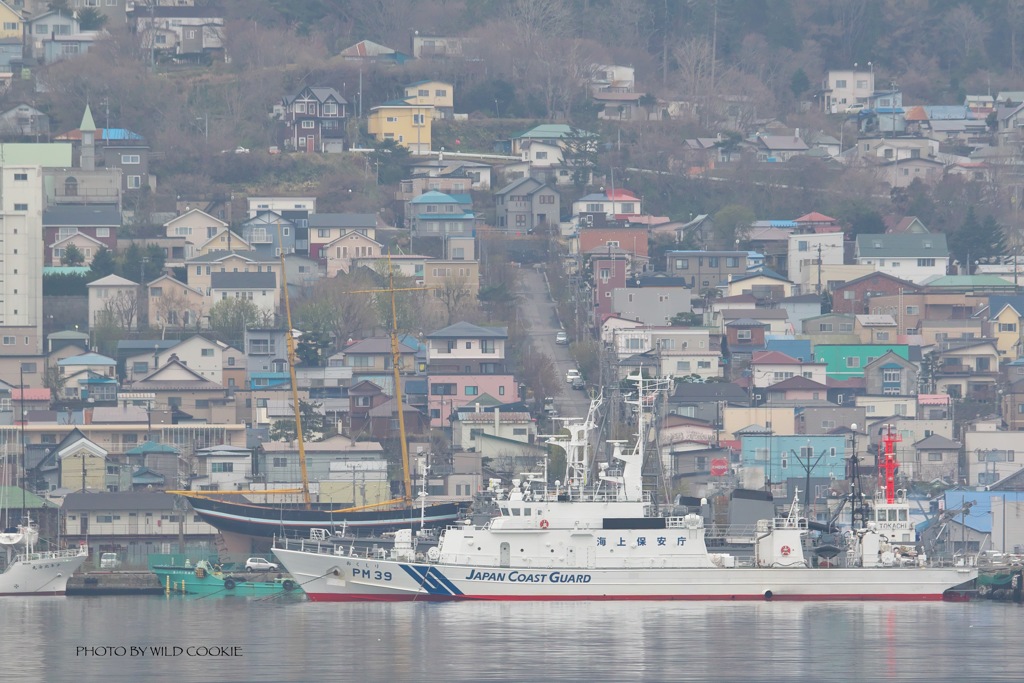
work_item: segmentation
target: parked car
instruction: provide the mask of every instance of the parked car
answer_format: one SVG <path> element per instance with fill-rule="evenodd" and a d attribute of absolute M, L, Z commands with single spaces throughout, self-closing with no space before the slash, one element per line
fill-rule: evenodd
<path fill-rule="evenodd" d="M 116 553 L 102 553 L 100 559 L 100 569 L 115 569 L 120 568 L 121 562 Z"/>
<path fill-rule="evenodd" d="M 569 368 L 566 373 L 565 379 L 567 383 L 571 384 L 575 378 L 580 378 L 581 374 L 579 370 L 575 368 Z"/>
<path fill-rule="evenodd" d="M 247 559 L 245 565 L 245 569 L 247 572 L 260 571 L 276 571 L 279 567 L 279 565 L 263 558 L 259 557 L 252 557 Z"/>
<path fill-rule="evenodd" d="M 555 405 L 553 397 L 545 397 L 543 403 L 543 411 L 547 414 L 551 414 L 555 412 Z"/>
<path fill-rule="evenodd" d="M 560 345 L 564 345 L 568 344 L 568 337 L 566 331 L 559 331 L 555 337 L 555 343 Z"/>
<path fill-rule="evenodd" d="M 577 376 L 572 380 L 571 385 L 572 389 L 576 390 L 580 390 L 585 389 L 586 385 L 585 380 L 581 376 Z"/>

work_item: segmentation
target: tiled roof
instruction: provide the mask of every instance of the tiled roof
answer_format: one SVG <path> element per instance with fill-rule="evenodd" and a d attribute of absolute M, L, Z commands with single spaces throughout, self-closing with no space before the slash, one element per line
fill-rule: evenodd
<path fill-rule="evenodd" d="M 763 352 L 755 352 L 752 357 L 751 364 L 776 364 L 799 365 L 803 363 L 799 360 L 779 351 L 767 351 Z"/>

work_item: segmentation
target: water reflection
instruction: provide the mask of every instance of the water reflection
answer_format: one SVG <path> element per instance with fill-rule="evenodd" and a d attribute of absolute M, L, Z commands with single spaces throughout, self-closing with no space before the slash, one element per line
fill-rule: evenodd
<path fill-rule="evenodd" d="M 3 680 L 137 681 L 157 675 L 177 681 L 492 681 L 869 680 L 1020 680 L 1024 658 L 1016 644 L 1024 635 L 1023 612 L 1015 606 L 995 604 L 828 603 L 568 603 L 338 604 L 220 600 L 186 601 L 151 598 L 112 597 L 108 598 L 13 598 L 0 600 L 0 655 L 5 663 Z M 189 646 L 242 645 L 242 658 L 158 657 L 86 657 L 76 653 L 77 646 Z"/>

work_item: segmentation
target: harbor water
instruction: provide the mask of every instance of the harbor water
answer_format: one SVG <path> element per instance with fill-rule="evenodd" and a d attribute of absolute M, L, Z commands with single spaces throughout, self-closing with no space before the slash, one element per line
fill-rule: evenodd
<path fill-rule="evenodd" d="M 194 599 L 150 596 L 115 596 L 88 598 L 0 598 L 0 656 L 4 663 L 2 681 L 129 681 L 154 680 L 235 682 L 286 681 L 446 682 L 461 681 L 788 681 L 860 680 L 987 681 L 1024 679 L 1024 608 L 1006 603 L 759 603 L 559 602 L 427 603 L 315 603 L 297 600 Z"/>

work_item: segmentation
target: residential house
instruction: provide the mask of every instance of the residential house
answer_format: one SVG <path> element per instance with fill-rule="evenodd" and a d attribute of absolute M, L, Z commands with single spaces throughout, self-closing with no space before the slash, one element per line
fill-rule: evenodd
<path fill-rule="evenodd" d="M 531 233 L 543 226 L 556 225 L 560 218 L 560 194 L 543 182 L 528 176 L 514 181 L 495 193 L 496 217 L 497 228 L 508 232 Z"/>
<path fill-rule="evenodd" d="M 964 467 L 959 472 L 960 481 L 970 487 L 981 486 L 990 486 L 1024 468 L 1024 457 L 1017 457 L 1017 452 L 1020 448 L 1020 431 L 1001 431 L 993 421 L 968 424 L 962 433 L 965 455 L 963 462 Z"/>
<path fill-rule="evenodd" d="M 65 488 L 85 492 L 102 492 L 107 490 L 107 467 L 108 451 L 90 439 L 78 429 L 73 430 L 54 447 L 57 469 L 57 479 L 55 483 L 56 488 Z M 68 524 L 72 521 L 69 515 Z M 70 525 L 68 531 L 72 531 Z"/>
<path fill-rule="evenodd" d="M 279 109 L 283 128 L 282 140 L 284 149 L 302 152 L 317 152 L 342 151 L 347 101 L 335 88 L 319 86 L 305 86 L 297 94 L 283 98 Z"/>
<path fill-rule="evenodd" d="M 434 108 L 429 105 L 411 104 L 403 100 L 391 100 L 371 108 L 367 121 L 367 132 L 379 142 L 390 140 L 409 149 L 412 154 L 422 154 L 431 150 L 431 122 L 434 117 Z"/>
<path fill-rule="evenodd" d="M 59 244 L 68 238 L 79 234 L 87 236 L 91 240 L 76 246 L 85 249 L 89 249 L 91 254 L 84 264 L 90 264 L 93 256 L 103 246 L 115 252 L 117 245 L 117 232 L 121 225 L 121 215 L 116 206 L 103 204 L 89 205 L 73 205 L 69 204 L 49 207 L 43 211 L 43 238 L 47 246 L 45 265 L 59 265 L 66 244 Z"/>
<path fill-rule="evenodd" d="M 919 371 L 916 364 L 892 351 L 887 351 L 880 356 L 866 363 L 863 369 L 866 393 L 872 395 L 910 396 L 918 394 L 918 385 Z"/>
<path fill-rule="evenodd" d="M 442 299 L 446 297 L 458 296 L 460 290 L 475 298 L 479 290 L 480 282 L 480 265 L 478 261 L 471 261 L 459 259 L 431 259 L 425 262 L 422 276 L 423 286 L 434 293 L 435 297 Z"/>
<path fill-rule="evenodd" d="M 854 344 L 819 344 L 814 347 L 814 353 L 818 361 L 827 364 L 826 374 L 829 378 L 840 380 L 863 377 L 865 367 L 873 361 L 890 352 L 904 359 L 910 359 L 909 347 L 904 344 L 872 345 Z"/>
<path fill-rule="evenodd" d="M 813 281 L 816 285 L 814 290 L 806 290 L 820 293 L 827 284 L 827 279 L 816 277 L 823 274 L 824 264 L 839 265 L 844 263 L 844 236 L 842 232 L 829 232 L 825 233 L 797 233 L 788 235 L 787 260 L 787 278 L 794 282 Z"/>
<path fill-rule="evenodd" d="M 913 458 L 911 462 L 901 461 L 901 469 L 909 476 L 912 481 L 931 482 L 937 480 L 952 484 L 958 483 L 961 443 L 935 433 L 925 438 L 913 443 Z"/>
<path fill-rule="evenodd" d="M 536 420 L 527 412 L 503 411 L 496 408 L 488 412 L 474 411 L 457 411 L 452 424 L 453 447 L 463 450 L 477 450 L 482 436 L 487 436 L 532 444 L 538 433 Z"/>
<path fill-rule="evenodd" d="M 634 328 L 621 327 L 614 330 L 610 345 L 611 349 L 624 367 L 635 367 L 640 364 L 649 369 L 654 368 L 659 376 L 672 376 L 679 377 L 696 376 L 703 380 L 722 377 L 720 358 L 720 335 L 707 328 L 695 327 L 685 328 L 654 325 Z M 629 373 L 625 370 L 621 374 Z"/>
<path fill-rule="evenodd" d="M 626 256 L 630 262 L 630 269 L 635 273 L 646 270 L 649 258 L 649 231 L 643 227 L 622 227 L 606 228 L 586 227 L 578 233 L 578 251 L 585 256 Z"/>
<path fill-rule="evenodd" d="M 357 233 L 375 241 L 378 222 L 377 214 L 337 213 L 312 214 L 308 218 L 309 240 L 309 257 L 324 262 L 327 255 L 322 251 L 325 246 L 350 233 Z"/>
<path fill-rule="evenodd" d="M 229 424 L 235 421 L 235 413 L 234 399 L 225 387 L 218 383 L 210 380 L 188 367 L 172 354 L 164 365 L 131 383 L 128 388 L 133 393 L 145 392 L 153 394 L 155 405 L 171 408 L 184 421 L 212 424 Z"/>
<path fill-rule="evenodd" d="M 942 162 L 926 158 L 907 158 L 886 162 L 877 166 L 876 173 L 879 179 L 894 188 L 905 188 L 912 184 L 916 179 L 928 184 L 935 184 L 943 178 L 946 165 Z"/>
<path fill-rule="evenodd" d="M 835 343 L 854 343 L 858 340 L 853 333 L 855 318 L 851 315 L 836 313 L 830 313 L 802 320 L 802 334 L 810 338 L 813 345 Z"/>
<path fill-rule="evenodd" d="M 677 382 L 673 393 L 668 398 L 668 413 L 696 419 L 719 428 L 723 425 L 722 411 L 727 406 L 750 406 L 750 396 L 748 391 L 732 383 L 722 382 L 701 383 Z"/>
<path fill-rule="evenodd" d="M 472 235 L 476 226 L 476 219 L 472 209 L 472 202 L 468 195 L 454 196 L 434 191 L 430 191 L 410 201 L 409 204 L 412 214 L 409 226 L 412 236 L 461 236 Z"/>
<path fill-rule="evenodd" d="M 797 433 L 804 434 L 817 434 L 838 433 L 844 431 L 852 431 L 853 425 L 858 425 L 861 429 L 866 423 L 866 417 L 864 409 L 849 405 L 827 405 L 823 406 L 807 406 L 797 416 Z"/>
<path fill-rule="evenodd" d="M 674 317 L 680 313 L 691 311 L 691 290 L 681 286 L 641 286 L 630 286 L 612 291 L 612 309 L 615 315 L 625 319 L 634 320 L 650 325 L 669 325 Z M 634 280 L 627 284 L 634 284 Z"/>
<path fill-rule="evenodd" d="M 303 249 L 299 249 L 298 231 L 294 223 L 290 220 L 273 211 L 261 211 L 255 216 L 242 223 L 240 230 L 244 243 L 250 245 L 257 256 L 262 260 L 278 259 L 282 253 L 304 253 L 308 248 L 308 241 Z"/>
<path fill-rule="evenodd" d="M 794 333 L 793 327 L 788 320 L 788 312 L 782 309 L 756 308 L 752 310 L 723 310 L 718 320 L 723 324 L 727 325 L 732 321 L 738 319 L 752 319 L 767 325 L 769 333 L 778 335 Z"/>
<path fill-rule="evenodd" d="M 999 355 L 994 341 L 981 339 L 943 343 L 938 352 L 937 365 L 935 372 L 935 384 L 937 393 L 946 393 L 955 398 L 969 398 L 979 400 L 991 400 L 995 398 L 999 371 Z"/>
<path fill-rule="evenodd" d="M 394 366 L 393 359 L 393 351 L 389 337 L 373 337 L 351 343 L 341 351 L 343 366 L 352 368 L 353 376 L 364 374 L 379 374 L 391 372 Z M 399 367 L 402 374 L 416 371 L 416 359 L 417 349 L 399 340 Z"/>
<path fill-rule="evenodd" d="M 855 316 L 854 333 L 862 344 L 885 344 L 896 340 L 901 333 L 897 326 L 896 320 L 890 315 L 874 315 L 863 314 Z"/>
<path fill-rule="evenodd" d="M 919 334 L 931 337 L 924 343 L 929 344 L 946 337 L 935 335 L 948 332 L 939 327 L 959 328 L 951 337 L 961 337 L 963 332 L 974 330 L 980 338 L 985 316 L 980 315 L 988 299 L 967 293 L 942 291 L 933 289 L 930 282 L 927 288 L 882 295 L 871 295 L 868 312 L 873 315 L 889 315 L 897 321 L 899 334 Z"/>
<path fill-rule="evenodd" d="M 1024 355 L 1024 309 L 1024 297 L 1014 296 L 1015 297 L 990 296 L 986 311 L 990 329 L 989 336 L 995 340 L 1001 358 L 1017 359 Z"/>
<path fill-rule="evenodd" d="M 854 314 L 872 313 L 871 302 L 874 297 L 912 293 L 919 291 L 920 287 L 914 283 L 891 274 L 879 271 L 850 281 L 837 286 L 833 291 L 833 313 Z"/>
<path fill-rule="evenodd" d="M 257 245 L 250 244 L 230 229 L 226 228 L 220 230 L 204 242 L 201 241 L 196 247 L 190 257 L 203 256 L 215 252 L 236 252 L 255 251 Z"/>
<path fill-rule="evenodd" d="M 69 236 L 58 240 L 49 246 L 46 253 L 54 265 L 61 264 L 66 254 L 74 248 L 83 258 L 83 264 L 90 264 L 98 252 L 107 247 L 102 242 L 83 233 L 77 232 Z M 88 269 L 87 265 L 82 267 Z"/>
<path fill-rule="evenodd" d="M 248 489 L 253 478 L 252 462 L 253 450 L 245 447 L 225 444 L 198 449 L 194 454 L 195 464 L 195 472 L 193 478 L 193 485 L 200 490 L 243 490 Z"/>
<path fill-rule="evenodd" d="M 468 39 L 458 36 L 440 36 L 423 34 L 418 31 L 412 35 L 412 56 L 416 59 L 443 59 L 463 57 L 464 46 Z"/>
<path fill-rule="evenodd" d="M 279 374 L 281 384 L 287 381 L 288 368 L 286 336 L 288 332 L 284 329 L 262 328 L 246 328 L 244 336 L 244 349 L 246 356 L 246 363 L 249 374 L 270 372 Z M 255 386 L 269 386 L 270 381 L 259 383 L 253 382 Z"/>
<path fill-rule="evenodd" d="M 794 292 L 794 285 L 790 280 L 766 268 L 762 268 L 760 271 L 742 274 L 732 275 L 725 285 L 725 293 L 727 297 L 749 294 L 753 296 L 758 303 L 773 305 L 777 302 L 792 296 Z"/>
<path fill-rule="evenodd" d="M 817 384 L 824 386 L 826 379 L 826 367 L 824 363 L 815 362 L 813 358 L 802 359 L 794 358 L 778 351 L 754 351 L 750 362 L 751 382 L 755 388 L 767 388 L 785 380 L 797 377 L 811 380 Z"/>
<path fill-rule="evenodd" d="M 137 329 L 140 323 L 139 285 L 131 280 L 112 274 L 87 284 L 88 296 L 88 315 L 90 326 L 97 326 L 103 324 L 112 324 L 125 329 Z"/>
<path fill-rule="evenodd" d="M 944 234 L 930 234 L 923 236 L 908 234 L 867 234 L 857 236 L 855 250 L 856 260 L 858 264 L 875 266 L 879 272 L 887 274 L 893 277 L 919 284 L 930 278 L 945 276 L 949 266 L 949 253 Z"/>
<path fill-rule="evenodd" d="M 426 335 L 428 371 L 428 407 L 432 427 L 449 426 L 452 412 L 481 398 L 486 394 L 496 401 L 506 403 L 518 400 L 516 379 L 507 372 L 505 365 L 505 346 L 508 334 L 506 328 L 483 328 L 463 321 Z"/>
<path fill-rule="evenodd" d="M 161 329 L 174 329 L 197 328 L 204 324 L 204 320 L 208 312 L 205 292 L 185 284 L 168 275 L 162 275 L 147 284 L 148 298 L 145 304 L 148 310 L 148 320 L 151 326 Z"/>
<path fill-rule="evenodd" d="M 577 216 L 584 214 L 594 214 L 628 219 L 630 217 L 642 215 L 642 199 L 630 190 L 620 188 L 606 190 L 596 193 L 588 194 L 573 202 L 572 209 L 572 215 Z"/>
<path fill-rule="evenodd" d="M 105 144 L 102 149 L 103 167 L 107 169 L 118 169 L 121 182 L 120 191 L 125 197 L 137 196 L 145 188 L 151 190 L 155 189 L 155 177 L 150 171 L 149 165 L 150 157 L 150 148 L 138 134 L 122 129 L 108 129 L 99 129 L 98 134 Z"/>
<path fill-rule="evenodd" d="M 845 113 L 850 106 L 856 104 L 866 105 L 869 97 L 875 92 L 874 70 L 861 71 L 853 70 L 828 70 L 823 88 L 824 97 L 821 101 L 826 113 L 837 114 Z"/>
<path fill-rule="evenodd" d="M 797 156 L 801 156 L 807 153 L 810 148 L 799 136 L 799 129 L 792 135 L 764 135 L 758 134 L 752 142 L 756 153 L 757 160 L 763 162 L 785 162 Z"/>
<path fill-rule="evenodd" d="M 285 258 L 285 270 L 288 293 L 292 300 L 296 300 L 302 297 L 312 297 L 314 287 L 326 274 L 326 268 L 317 260 L 298 254 L 287 254 Z"/>
<path fill-rule="evenodd" d="M 681 277 L 688 280 L 690 288 L 701 291 L 727 284 L 733 276 L 746 275 L 749 267 L 747 251 L 713 251 L 679 250 L 666 252 L 667 273 L 673 277 Z"/>
<path fill-rule="evenodd" d="M 448 194 L 457 194 L 472 190 L 487 191 L 491 188 L 494 171 L 491 165 L 479 162 L 460 160 L 446 160 L 442 157 L 437 159 L 429 158 L 414 158 L 408 166 L 411 177 L 401 181 L 395 196 L 396 200 L 407 201 L 427 191 L 435 190 Z"/>
<path fill-rule="evenodd" d="M 160 349 L 128 357 L 125 362 L 126 381 L 130 383 L 149 375 L 154 369 L 162 367 L 173 357 L 201 377 L 230 389 L 240 388 L 244 386 L 246 369 L 244 354 L 226 343 L 197 334 L 189 337 L 169 348 Z"/>
<path fill-rule="evenodd" d="M 724 327 L 726 339 L 727 351 L 736 363 L 751 359 L 755 351 L 765 350 L 765 335 L 769 325 L 758 320 L 740 317 L 727 322 Z"/>
<path fill-rule="evenodd" d="M 183 213 L 168 221 L 163 226 L 167 237 L 184 238 L 185 246 L 180 253 L 173 251 L 168 256 L 169 261 L 183 261 L 193 256 L 195 247 L 203 244 L 229 227 L 227 223 L 197 208 L 187 210 Z"/>
<path fill-rule="evenodd" d="M 226 252 L 216 251 L 187 260 L 188 285 L 196 290 L 204 292 L 208 299 L 212 294 L 212 276 L 217 273 L 248 273 L 252 274 L 271 273 L 277 278 L 280 274 L 280 258 L 268 257 L 261 257 L 256 251 L 242 252 Z"/>
<path fill-rule="evenodd" d="M 399 438 L 400 431 L 396 398 L 392 397 L 381 404 L 368 410 L 365 421 L 359 430 L 352 433 L 361 437 L 366 436 L 379 440 L 391 440 Z M 417 407 L 409 404 L 403 397 L 403 417 L 406 436 L 425 435 L 431 433 L 430 419 Z"/>
<path fill-rule="evenodd" d="M 448 82 L 433 80 L 423 80 L 404 86 L 404 99 L 408 104 L 421 106 L 425 105 L 433 107 L 432 116 L 436 119 L 452 119 L 454 114 L 454 85 Z"/>
<path fill-rule="evenodd" d="M 570 146 L 574 147 L 584 145 L 596 149 L 596 135 L 577 129 L 565 124 L 542 124 L 511 138 L 507 153 L 520 156 L 526 166 L 526 174 L 554 185 L 568 185 L 573 183 L 578 170 L 567 166 L 565 160 L 565 153 Z M 588 170 L 584 179 L 589 184 L 592 175 Z"/>
<path fill-rule="evenodd" d="M 179 5 L 171 6 L 139 4 L 127 11 L 129 24 L 140 38 L 141 46 L 146 50 L 176 62 L 208 63 L 225 60 L 225 45 L 226 37 L 224 19 L 214 5 Z"/>
<path fill-rule="evenodd" d="M 412 57 L 391 48 L 369 40 L 363 40 L 342 50 L 339 55 L 344 61 L 377 62 L 387 64 L 403 64 Z"/>
<path fill-rule="evenodd" d="M 363 433 L 369 424 L 369 413 L 371 409 L 382 405 L 389 400 L 390 396 L 377 384 L 369 380 L 362 380 L 354 379 L 353 383 L 348 392 L 348 434 L 354 436 Z"/>
<path fill-rule="evenodd" d="M 356 441 L 346 436 L 336 435 L 322 441 L 304 444 L 308 477 L 310 481 L 320 482 L 321 493 L 326 482 L 337 481 L 339 477 L 332 473 L 332 464 L 337 461 L 353 462 L 382 460 L 383 450 L 380 443 L 373 441 Z M 271 441 L 263 443 L 255 458 L 260 471 L 267 474 L 268 483 L 288 484 L 302 482 L 299 467 L 299 450 L 297 442 Z M 382 502 L 390 498 L 387 477 L 381 483 L 384 487 L 369 497 L 381 499 L 370 502 Z"/>
<path fill-rule="evenodd" d="M 21 62 L 23 58 L 25 20 L 21 12 L 5 2 L 0 2 L 0 69 L 10 72 L 13 63 Z"/>
<path fill-rule="evenodd" d="M 12 108 L 0 113 L 0 136 L 8 138 L 30 138 L 48 137 L 50 133 L 50 120 L 47 114 L 26 103 L 21 103 Z"/>
<path fill-rule="evenodd" d="M 336 277 L 340 272 L 348 273 L 352 270 L 353 259 L 357 258 L 374 259 L 378 260 L 384 257 L 382 244 L 371 238 L 357 232 L 352 231 L 325 244 L 318 249 L 319 256 L 326 264 L 326 276 L 330 278 Z"/>
<path fill-rule="evenodd" d="M 276 316 L 278 311 L 279 296 L 276 273 L 270 272 L 215 272 L 211 274 L 210 299 L 214 302 L 230 299 L 242 299 L 252 302 L 263 315 L 269 317 Z"/>
<path fill-rule="evenodd" d="M 743 467 L 757 470 L 763 474 L 761 481 L 780 483 L 792 478 L 798 479 L 802 484 L 806 479 L 832 481 L 845 479 L 846 473 L 846 452 L 849 447 L 846 435 L 796 434 L 786 435 L 753 430 L 741 435 L 741 462 Z M 815 500 L 816 505 L 824 504 L 822 500 Z"/>
<path fill-rule="evenodd" d="M 593 310 L 598 324 L 608 316 L 613 315 L 612 298 L 613 291 L 626 287 L 628 263 L 626 259 L 618 256 L 592 257 L 591 264 L 594 285 L 593 296 Z"/>

